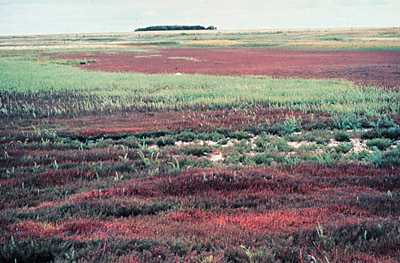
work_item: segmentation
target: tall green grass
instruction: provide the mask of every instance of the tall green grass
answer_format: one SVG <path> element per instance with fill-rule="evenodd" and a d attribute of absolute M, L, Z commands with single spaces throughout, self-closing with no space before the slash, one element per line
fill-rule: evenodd
<path fill-rule="evenodd" d="M 349 116 L 354 114 L 358 116 L 375 117 L 387 114 L 398 114 L 400 96 L 399 92 L 372 87 L 361 88 L 348 81 L 333 79 L 323 80 L 309 79 L 274 79 L 269 77 L 259 76 L 230 77 L 226 76 L 155 74 L 91 72 L 81 70 L 71 66 L 54 64 L 50 62 L 30 61 L 26 60 L 22 57 L 5 57 L 0 59 L 0 112 L 3 117 L 21 116 L 34 117 L 59 116 L 64 115 L 74 116 L 84 113 L 99 111 L 115 111 L 141 107 L 156 109 L 192 107 L 241 107 L 263 105 L 271 109 L 282 109 L 299 110 L 303 112 L 316 111 L 326 112 L 336 116 Z"/>

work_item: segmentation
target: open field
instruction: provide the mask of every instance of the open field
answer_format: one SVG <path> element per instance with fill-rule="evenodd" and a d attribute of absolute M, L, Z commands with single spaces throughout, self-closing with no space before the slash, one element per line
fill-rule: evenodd
<path fill-rule="evenodd" d="M 0 262 L 372 262 L 399 262 L 400 256 L 400 62 L 399 29 L 261 31 L 257 32 L 163 32 L 90 35 L 0 37 L 0 239 Z"/>
<path fill-rule="evenodd" d="M 360 50 L 400 50 L 400 28 L 393 28 L 366 28 L 344 29 L 303 29 L 228 31 L 213 30 L 197 31 L 168 31 L 146 32 L 109 33 L 50 35 L 10 36 L 0 36 L 0 50 L 33 50 L 56 49 L 97 48 L 109 49 L 114 48 L 136 48 L 152 46 L 185 47 L 253 47 L 266 48 L 307 49 Z"/>
<path fill-rule="evenodd" d="M 224 75 L 266 75 L 275 77 L 328 78 L 341 78 L 365 85 L 392 87 L 400 87 L 400 52 L 378 51 L 321 51 L 311 50 L 253 49 L 244 48 L 235 49 L 176 48 L 142 52 L 84 52 L 43 54 L 55 60 L 91 61 L 96 63 L 86 63 L 81 65 L 82 69 L 93 70 L 151 73 L 178 73 Z"/>

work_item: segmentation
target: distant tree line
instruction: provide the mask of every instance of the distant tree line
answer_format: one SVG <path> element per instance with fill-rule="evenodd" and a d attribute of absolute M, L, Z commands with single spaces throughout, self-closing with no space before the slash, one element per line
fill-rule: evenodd
<path fill-rule="evenodd" d="M 217 28 L 211 25 L 208 27 L 207 28 L 203 26 L 197 25 L 193 26 L 177 25 L 167 25 L 162 26 L 158 25 L 159 26 L 150 26 L 148 27 L 135 29 L 135 31 L 156 31 L 175 30 L 216 30 Z"/>

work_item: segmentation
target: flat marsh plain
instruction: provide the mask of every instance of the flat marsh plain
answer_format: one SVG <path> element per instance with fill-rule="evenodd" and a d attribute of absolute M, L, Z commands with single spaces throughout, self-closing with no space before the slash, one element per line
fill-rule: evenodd
<path fill-rule="evenodd" d="M 400 28 L 358 29 L 145 32 L 25 36 L 0 36 L 0 262 L 400 262 Z"/>

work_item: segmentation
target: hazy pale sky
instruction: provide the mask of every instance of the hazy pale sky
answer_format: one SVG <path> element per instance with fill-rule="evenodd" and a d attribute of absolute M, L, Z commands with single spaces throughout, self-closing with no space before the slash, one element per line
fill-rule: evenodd
<path fill-rule="evenodd" d="M 44 0 L 0 0 L 0 35 L 72 33 L 113 32 L 128 32 L 140 27 L 155 25 L 201 25 L 206 26 L 213 25 L 221 29 L 264 29 L 299 28 L 354 27 L 400 27 L 400 0 L 213 0 L 118 0 L 70 0 L 66 1 Z"/>

